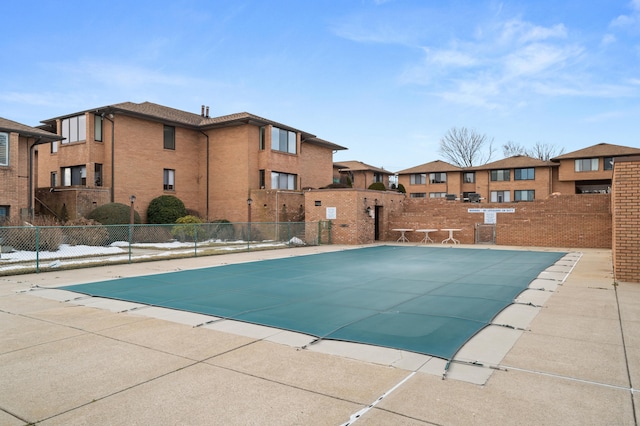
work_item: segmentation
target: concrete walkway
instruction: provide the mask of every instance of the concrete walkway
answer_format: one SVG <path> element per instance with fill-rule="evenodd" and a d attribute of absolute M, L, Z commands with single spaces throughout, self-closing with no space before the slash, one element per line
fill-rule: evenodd
<path fill-rule="evenodd" d="M 193 425 L 229 424 L 338 425 L 349 423 L 375 425 L 559 424 L 566 425 L 634 425 L 640 416 L 638 394 L 632 389 L 640 383 L 640 284 L 613 283 L 610 250 L 585 249 L 571 274 L 550 296 L 507 353 L 491 363 L 463 368 L 490 371 L 481 385 L 447 375 L 446 379 L 425 370 L 422 355 L 383 351 L 371 347 L 325 342 L 320 347 L 306 346 L 309 336 L 229 322 L 207 324 L 209 317 L 113 301 L 84 298 L 47 288 L 126 276 L 142 275 L 229 263 L 350 248 L 354 247 L 324 246 L 113 266 L 27 275 L 0 277 L 0 425 L 172 424 Z"/>

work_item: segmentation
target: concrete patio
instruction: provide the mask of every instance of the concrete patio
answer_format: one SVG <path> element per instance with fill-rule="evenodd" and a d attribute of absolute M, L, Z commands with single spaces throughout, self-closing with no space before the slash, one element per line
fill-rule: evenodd
<path fill-rule="evenodd" d="M 444 381 L 442 375 L 443 361 L 422 355 L 368 346 L 326 341 L 311 346 L 309 336 L 229 321 L 210 323 L 211 317 L 109 300 L 90 298 L 48 288 L 126 276 L 143 275 L 230 263 L 353 248 L 342 246 L 322 246 L 114 266 L 0 277 L 0 425 L 168 424 L 282 424 L 445 425 L 488 424 L 637 425 L 639 399 L 633 385 L 640 383 L 640 284 L 613 282 L 610 250 L 584 249 L 571 274 L 532 311 L 517 314 L 530 320 L 525 329 L 505 335 L 497 329 L 460 352 L 466 362 L 453 363 Z"/>

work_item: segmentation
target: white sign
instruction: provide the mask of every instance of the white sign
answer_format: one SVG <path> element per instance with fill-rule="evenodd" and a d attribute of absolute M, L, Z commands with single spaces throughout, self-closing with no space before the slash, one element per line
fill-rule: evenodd
<path fill-rule="evenodd" d="M 485 211 L 484 214 L 484 223 L 487 224 L 496 224 L 497 220 L 497 213 L 493 211 Z"/>
<path fill-rule="evenodd" d="M 469 208 L 467 213 L 484 213 L 489 211 L 497 213 L 515 213 L 515 208 Z"/>
<path fill-rule="evenodd" d="M 497 213 L 515 213 L 515 208 L 469 208 L 467 213 L 484 213 L 484 224 L 497 224 Z"/>
<path fill-rule="evenodd" d="M 326 219 L 329 220 L 334 219 L 334 221 L 337 217 L 337 211 L 336 207 L 327 207 L 326 210 Z"/>

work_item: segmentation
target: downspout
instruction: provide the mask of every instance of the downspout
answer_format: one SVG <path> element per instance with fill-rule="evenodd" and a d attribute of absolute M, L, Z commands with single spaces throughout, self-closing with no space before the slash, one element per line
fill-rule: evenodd
<path fill-rule="evenodd" d="M 114 148 L 115 150 L 114 137 L 114 127 L 113 114 L 109 114 L 101 113 L 101 117 L 105 118 L 111 122 L 111 128 L 112 126 L 111 133 L 111 203 L 115 202 L 115 155 Z"/>
<path fill-rule="evenodd" d="M 205 214 L 206 218 L 206 222 L 209 222 L 209 189 L 210 181 L 209 177 L 210 173 L 210 161 L 209 157 L 210 151 L 210 143 L 209 136 L 207 133 L 200 131 L 206 138 L 206 212 Z"/>
<path fill-rule="evenodd" d="M 29 215 L 32 220 L 34 216 L 33 205 L 34 196 L 33 179 L 33 157 L 34 149 L 43 138 L 39 138 L 30 146 L 29 151 L 29 200 L 28 205 Z"/>

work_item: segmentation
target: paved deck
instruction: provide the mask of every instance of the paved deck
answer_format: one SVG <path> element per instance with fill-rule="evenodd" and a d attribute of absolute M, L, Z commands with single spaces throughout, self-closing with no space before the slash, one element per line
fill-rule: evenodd
<path fill-rule="evenodd" d="M 613 285 L 610 250 L 585 249 L 568 278 L 546 294 L 529 308 L 509 314 L 522 320 L 525 331 L 494 328 L 460 352 L 461 363 L 454 363 L 443 381 L 441 360 L 405 352 L 337 342 L 324 342 L 310 346 L 308 336 L 233 322 L 208 323 L 209 317 L 114 301 L 86 298 L 47 288 L 79 283 L 305 253 L 346 249 L 340 246 L 323 246 L 125 265 L 0 277 L 0 425 L 148 424 L 301 424 L 340 425 L 352 421 L 357 425 L 492 424 L 634 425 L 640 416 L 638 393 L 632 389 L 640 383 L 640 284 L 620 283 Z"/>

